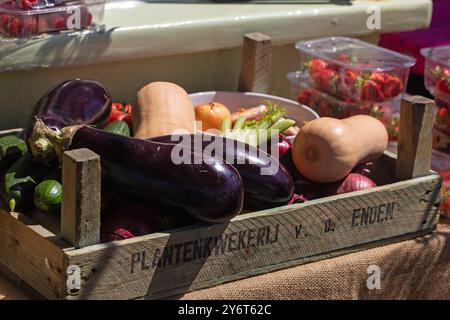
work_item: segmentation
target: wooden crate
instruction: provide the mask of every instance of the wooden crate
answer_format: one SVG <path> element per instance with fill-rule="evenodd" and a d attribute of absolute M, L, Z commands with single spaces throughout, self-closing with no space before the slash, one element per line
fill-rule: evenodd
<path fill-rule="evenodd" d="M 63 161 L 63 205 L 60 228 L 38 217 L 40 224 L 23 214 L 0 210 L 0 263 L 46 298 L 53 299 L 106 299 L 161 298 L 242 278 L 422 235 L 433 230 L 437 224 L 441 178 L 436 174 L 429 171 L 431 114 L 433 104 L 423 98 L 413 97 L 402 102 L 401 127 L 398 159 L 387 151 L 374 165 L 372 177 L 380 186 L 372 189 L 324 198 L 304 203 L 240 215 L 228 223 L 208 226 L 195 226 L 98 245 L 100 228 L 100 158 L 87 149 L 66 152 Z M 407 123 L 416 123 L 413 128 Z"/>
<path fill-rule="evenodd" d="M 380 185 L 375 188 L 273 209 L 239 215 L 228 223 L 205 226 L 198 225 L 99 245 L 100 223 L 100 158 L 88 149 L 73 150 L 65 153 L 63 159 L 63 203 L 60 221 L 52 221 L 37 214 L 24 214 L 0 210 L 0 264 L 47 299 L 148 299 L 163 298 L 235 280 L 419 236 L 431 232 L 437 225 L 441 178 L 430 170 L 431 144 L 431 129 L 435 113 L 433 102 L 420 96 L 402 100 L 398 160 L 394 154 L 387 152 L 376 161 L 370 176 Z M 252 72 L 261 73 L 260 68 L 253 68 Z"/>

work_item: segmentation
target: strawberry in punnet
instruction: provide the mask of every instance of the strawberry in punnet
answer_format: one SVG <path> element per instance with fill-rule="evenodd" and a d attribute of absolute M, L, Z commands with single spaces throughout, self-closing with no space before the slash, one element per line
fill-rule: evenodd
<path fill-rule="evenodd" d="M 322 90 L 330 92 L 334 94 L 337 92 L 337 88 L 338 76 L 335 71 L 328 69 L 324 69 L 318 72 L 317 72 L 312 75 L 312 78 L 316 85 Z"/>
<path fill-rule="evenodd" d="M 312 95 L 312 93 L 311 89 L 305 89 L 298 95 L 297 100 L 300 103 L 305 105 L 309 105 L 310 104 L 310 100 Z"/>
<path fill-rule="evenodd" d="M 339 98 L 339 100 L 347 104 L 353 104 L 357 102 L 351 97 L 347 96 L 343 96 Z"/>
<path fill-rule="evenodd" d="M 450 195 L 447 191 L 446 196 L 444 203 L 446 208 L 450 208 Z"/>
<path fill-rule="evenodd" d="M 382 90 L 382 86 L 378 83 L 374 81 L 370 80 L 365 80 L 362 84 L 360 90 L 360 96 L 361 100 L 369 101 L 380 102 L 384 100 L 384 96 Z"/>
<path fill-rule="evenodd" d="M 307 64 L 307 68 L 310 74 L 312 75 L 318 72 L 328 68 L 328 63 L 320 59 L 311 59 Z"/>
<path fill-rule="evenodd" d="M 348 62 L 351 61 L 351 56 L 348 54 L 344 53 L 340 53 L 337 57 L 337 60 L 344 62 Z"/>
<path fill-rule="evenodd" d="M 440 65 L 436 65 L 434 68 L 430 68 L 429 71 L 429 73 L 433 79 L 438 80 L 439 78 L 444 77 L 450 74 L 450 69 L 444 68 L 443 69 Z"/>
<path fill-rule="evenodd" d="M 9 22 L 9 15 L 5 13 L 0 13 L 0 24 L 5 27 L 7 27 Z"/>
<path fill-rule="evenodd" d="M 441 92 L 441 93 L 450 94 L 450 75 L 445 75 L 447 76 L 444 76 L 438 80 L 436 86 L 437 90 Z"/>
<path fill-rule="evenodd" d="M 37 20 L 35 16 L 26 16 L 23 20 L 24 27 L 23 28 L 25 33 L 28 34 L 33 34 L 37 33 L 38 29 L 38 25 Z"/>
<path fill-rule="evenodd" d="M 357 72 L 353 70 L 349 69 L 346 69 L 344 73 L 344 82 L 347 86 L 352 87 L 354 86 L 358 77 Z"/>
<path fill-rule="evenodd" d="M 63 17 L 61 17 L 55 20 L 55 25 L 53 26 L 57 29 L 62 29 L 60 30 L 66 29 L 66 19 Z"/>
<path fill-rule="evenodd" d="M 20 33 L 21 27 L 21 25 L 19 19 L 16 17 L 12 17 L 9 22 L 8 29 L 9 27 L 9 32 L 10 36 L 14 37 L 18 37 Z"/>
<path fill-rule="evenodd" d="M 395 97 L 402 93 L 403 89 L 403 84 L 399 77 L 393 76 L 389 76 L 385 81 L 382 87 L 385 98 L 390 98 Z"/>
<path fill-rule="evenodd" d="M 449 113 L 447 109 L 445 108 L 439 108 L 436 115 L 436 123 L 439 125 L 443 126 L 447 125 L 447 123 L 449 119 Z"/>
<path fill-rule="evenodd" d="M 317 112 L 321 117 L 328 116 L 332 115 L 331 114 L 331 107 L 330 103 L 326 100 L 324 99 L 320 99 L 320 101 L 318 101 Z"/>
<path fill-rule="evenodd" d="M 375 71 L 377 72 L 373 72 L 369 77 L 369 80 L 371 80 L 383 85 L 388 79 L 390 77 L 389 74 L 382 72 Z"/>
<path fill-rule="evenodd" d="M 33 5 L 36 5 L 38 2 L 38 0 L 21 0 L 21 7 L 22 9 L 26 9 L 28 10 L 33 8 Z"/>

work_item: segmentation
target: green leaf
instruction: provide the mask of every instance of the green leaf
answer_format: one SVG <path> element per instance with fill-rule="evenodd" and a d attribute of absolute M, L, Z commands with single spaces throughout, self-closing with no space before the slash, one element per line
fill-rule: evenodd
<path fill-rule="evenodd" d="M 6 194 L 10 195 L 11 193 L 11 188 L 16 185 L 19 184 L 28 182 L 32 182 L 33 184 L 37 184 L 36 183 L 32 177 L 28 176 L 27 176 L 23 178 L 15 178 L 16 172 L 10 172 L 5 175 L 4 182 L 4 186 L 3 186 L 6 193 Z"/>
<path fill-rule="evenodd" d="M 17 153 L 24 154 L 27 150 L 26 142 L 16 136 L 12 135 L 11 135 L 0 138 L 0 160 L 6 156 L 10 154 Z"/>

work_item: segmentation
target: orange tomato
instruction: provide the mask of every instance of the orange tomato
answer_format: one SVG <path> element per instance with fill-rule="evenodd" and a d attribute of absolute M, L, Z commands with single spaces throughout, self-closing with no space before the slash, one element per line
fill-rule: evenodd
<path fill-rule="evenodd" d="M 214 102 L 209 102 L 211 103 L 199 105 L 195 107 L 195 113 L 196 121 L 201 121 L 201 128 L 203 132 L 209 129 L 219 129 L 221 122 L 226 118 L 231 117 L 230 112 L 226 106 L 220 103 Z"/>

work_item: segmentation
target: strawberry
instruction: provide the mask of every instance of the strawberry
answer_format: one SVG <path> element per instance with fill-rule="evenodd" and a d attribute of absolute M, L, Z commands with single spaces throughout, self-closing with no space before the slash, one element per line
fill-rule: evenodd
<path fill-rule="evenodd" d="M 450 206 L 450 197 L 447 193 L 446 195 L 445 201 L 444 203 L 447 208 L 449 208 Z"/>
<path fill-rule="evenodd" d="M 332 70 L 328 69 L 324 69 L 318 72 L 317 72 L 312 75 L 312 78 L 316 85 L 322 90 L 330 92 L 334 94 L 337 92 L 337 83 L 338 77 L 336 73 Z"/>
<path fill-rule="evenodd" d="M 438 80 L 436 86 L 436 87 L 440 92 L 450 94 L 450 75 L 446 75 Z"/>
<path fill-rule="evenodd" d="M 312 91 L 309 89 L 305 89 L 298 95 L 297 100 L 300 103 L 305 105 L 309 105 L 310 104 L 311 94 L 312 96 Z"/>
<path fill-rule="evenodd" d="M 347 62 L 351 61 L 351 58 L 349 54 L 344 53 L 340 53 L 337 57 L 337 60 L 345 62 Z"/>
<path fill-rule="evenodd" d="M 23 28 L 25 33 L 28 34 L 33 34 L 37 33 L 38 29 L 37 18 L 36 20 L 34 16 L 28 16 L 27 18 L 23 20 L 24 27 Z"/>
<path fill-rule="evenodd" d="M 9 15 L 5 13 L 0 13 L 0 24 L 5 27 L 8 26 L 9 20 Z"/>
<path fill-rule="evenodd" d="M 60 17 L 55 20 L 55 25 L 54 25 L 56 29 L 60 29 L 61 30 L 66 29 L 66 19 L 64 17 Z"/>
<path fill-rule="evenodd" d="M 360 96 L 361 100 L 380 102 L 384 100 L 384 96 L 383 94 L 381 85 L 374 81 L 370 80 L 365 80 L 367 81 L 364 81 L 361 87 Z"/>
<path fill-rule="evenodd" d="M 37 4 L 38 0 L 21 0 L 21 8 L 24 9 L 28 9 L 26 10 L 32 9 L 33 5 Z"/>
<path fill-rule="evenodd" d="M 446 68 L 442 68 L 440 65 L 436 65 L 434 68 L 430 68 L 429 71 L 429 73 L 434 80 L 438 80 L 440 78 L 450 74 L 450 70 Z"/>
<path fill-rule="evenodd" d="M 436 115 L 436 122 L 441 125 L 446 125 L 447 122 L 449 118 L 448 110 L 445 108 L 439 108 Z"/>
<path fill-rule="evenodd" d="M 351 97 L 346 96 L 345 96 L 338 97 L 339 100 L 347 104 L 354 104 L 356 101 Z"/>
<path fill-rule="evenodd" d="M 398 96 L 403 90 L 403 84 L 401 80 L 397 77 L 393 76 L 389 76 L 382 86 L 383 92 L 385 98 L 390 98 Z"/>
<path fill-rule="evenodd" d="M 346 69 L 344 75 L 344 82 L 347 86 L 352 87 L 353 87 L 356 81 L 358 76 L 357 75 L 356 71 L 350 69 Z"/>
<path fill-rule="evenodd" d="M 307 66 L 310 74 L 312 75 L 318 72 L 328 68 L 328 63 L 320 59 L 312 59 L 312 60 L 308 62 Z"/>
<path fill-rule="evenodd" d="M 16 17 L 12 17 L 12 18 L 10 21 L 8 26 L 9 30 L 9 34 L 13 37 L 18 37 L 20 33 L 21 27 L 21 25 L 19 19 Z"/>
<path fill-rule="evenodd" d="M 382 111 L 382 106 L 374 104 L 375 105 L 371 105 L 369 110 L 369 114 L 374 117 L 380 120 L 383 119 L 383 118 L 385 114 L 383 110 Z"/>
<path fill-rule="evenodd" d="M 330 104 L 327 100 L 323 99 L 321 99 L 318 103 L 317 113 L 322 117 L 331 115 L 331 108 Z"/>
<path fill-rule="evenodd" d="M 374 72 L 369 76 L 369 80 L 370 80 L 374 81 L 382 85 L 388 80 L 389 76 L 389 75 L 383 72 Z"/>
<path fill-rule="evenodd" d="M 93 18 L 91 13 L 89 12 L 88 11 L 85 17 L 86 17 L 86 22 L 84 26 L 87 27 L 91 25 L 92 24 L 92 20 Z"/>

